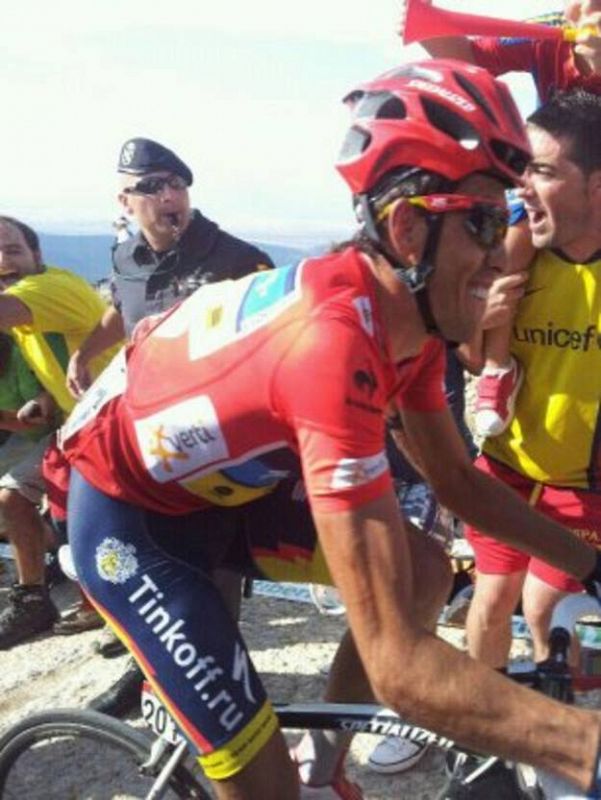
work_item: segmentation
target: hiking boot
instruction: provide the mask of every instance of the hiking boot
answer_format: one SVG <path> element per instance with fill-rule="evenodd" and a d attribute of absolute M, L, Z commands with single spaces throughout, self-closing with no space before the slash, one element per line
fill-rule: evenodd
<path fill-rule="evenodd" d="M 109 688 L 89 702 L 87 707 L 96 711 L 119 718 L 125 715 L 139 706 L 141 699 L 142 686 L 144 679 L 143 673 L 135 662 L 131 658 L 123 675 Z"/>
<path fill-rule="evenodd" d="M 514 412 L 515 400 L 523 380 L 523 370 L 516 360 L 511 358 L 509 368 L 493 369 L 485 368 L 477 385 L 477 396 L 474 413 L 474 423 L 477 435 L 484 437 L 491 437 L 498 436 L 506 430 L 512 420 Z"/>
<path fill-rule="evenodd" d="M 59 635 L 71 635 L 80 633 L 91 630 L 102 628 L 105 624 L 104 620 L 93 607 L 86 603 L 81 602 L 71 611 L 67 614 L 63 616 L 54 624 L 53 629 L 54 634 Z"/>
<path fill-rule="evenodd" d="M 97 639 L 92 645 L 93 651 L 105 658 L 113 658 L 123 655 L 127 649 L 111 628 L 106 624 Z"/>
<path fill-rule="evenodd" d="M 393 736 L 386 736 L 375 747 L 368 759 L 368 763 L 371 769 L 378 773 L 387 774 L 401 773 L 408 770 L 418 763 L 428 750 L 428 743 L 418 742 Z"/>
<path fill-rule="evenodd" d="M 46 586 L 34 585 L 14 584 L 8 595 L 8 605 L 0 615 L 0 649 L 9 648 L 51 628 L 58 617 L 58 612 L 51 600 Z"/>

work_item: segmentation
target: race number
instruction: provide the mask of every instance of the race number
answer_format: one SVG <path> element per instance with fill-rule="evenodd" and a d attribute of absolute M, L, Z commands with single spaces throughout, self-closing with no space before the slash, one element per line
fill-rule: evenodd
<path fill-rule="evenodd" d="M 144 682 L 141 697 L 141 710 L 143 718 L 154 733 L 168 742 L 173 745 L 179 744 L 183 738 L 165 707 L 147 682 Z"/>

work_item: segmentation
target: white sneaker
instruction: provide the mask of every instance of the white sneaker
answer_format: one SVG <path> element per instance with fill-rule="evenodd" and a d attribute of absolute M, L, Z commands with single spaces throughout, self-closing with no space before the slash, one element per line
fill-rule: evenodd
<path fill-rule="evenodd" d="M 428 744 L 391 736 L 386 736 L 375 747 L 368 759 L 369 766 L 376 772 L 386 774 L 404 772 L 416 765 L 425 754 L 428 748 Z"/>
<path fill-rule="evenodd" d="M 524 372 L 521 366 L 515 359 L 511 358 L 509 367 L 496 369 L 485 368 L 477 384 L 476 390 L 477 394 L 474 410 L 474 423 L 477 434 L 482 437 L 492 437 L 500 435 L 508 428 L 513 418 L 516 398 L 523 382 Z"/>

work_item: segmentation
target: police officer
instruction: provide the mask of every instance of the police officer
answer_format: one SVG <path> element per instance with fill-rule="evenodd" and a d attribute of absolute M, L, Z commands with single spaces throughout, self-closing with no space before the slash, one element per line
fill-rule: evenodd
<path fill-rule="evenodd" d="M 134 218 L 140 229 L 139 233 L 114 247 L 111 283 L 113 304 L 87 339 L 72 356 L 67 370 L 67 387 L 76 398 L 90 385 L 88 365 L 92 358 L 130 333 L 134 326 L 141 318 L 167 309 L 205 282 L 239 278 L 253 271 L 274 267 L 272 261 L 266 253 L 220 229 L 218 225 L 190 207 L 189 188 L 193 182 L 193 172 L 172 150 L 150 139 L 136 138 L 127 141 L 121 149 L 118 165 L 120 177 L 119 201 L 126 214 Z"/>

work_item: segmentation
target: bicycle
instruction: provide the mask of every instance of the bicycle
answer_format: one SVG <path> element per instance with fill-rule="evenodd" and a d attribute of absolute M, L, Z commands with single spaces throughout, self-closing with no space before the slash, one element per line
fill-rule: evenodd
<path fill-rule="evenodd" d="M 91 710 L 57 710 L 35 714 L 14 725 L 0 737 L 0 799 L 5 800 L 42 800 L 83 800 L 87 798 L 123 798 L 211 800 L 208 785 L 187 744 L 161 702 L 147 686 L 142 693 L 142 716 L 156 736 L 154 740 L 145 732 L 124 722 Z M 406 721 L 388 709 L 374 704 L 289 703 L 274 705 L 283 730 L 324 729 L 395 736 L 429 742 L 445 750 L 470 755 L 469 751 L 457 748 L 452 740 Z M 575 623 L 583 616 L 599 612 L 599 602 L 582 594 L 563 599 L 554 613 L 550 638 L 551 656 L 542 666 L 512 672 L 510 677 L 560 700 L 573 702 L 572 677 L 566 660 Z M 536 783 L 532 783 L 530 771 L 511 763 L 516 775 L 517 800 L 537 800 L 543 797 Z M 100 746 L 107 746 L 112 753 L 109 770 L 106 762 L 97 758 Z M 492 756 L 476 771 L 480 775 L 500 760 Z M 61 771 L 60 765 L 81 764 L 81 769 Z M 75 787 L 74 780 L 80 776 L 83 782 L 82 788 Z M 465 779 L 466 788 L 475 778 L 468 774 Z M 445 800 L 443 791 L 437 800 Z"/>

